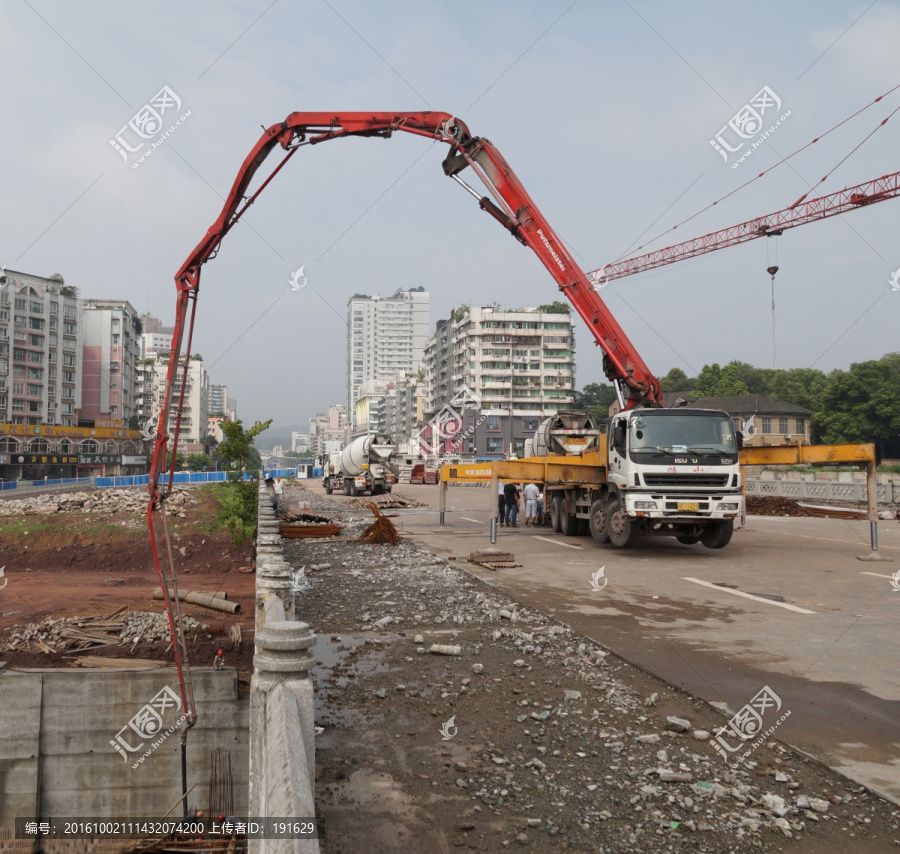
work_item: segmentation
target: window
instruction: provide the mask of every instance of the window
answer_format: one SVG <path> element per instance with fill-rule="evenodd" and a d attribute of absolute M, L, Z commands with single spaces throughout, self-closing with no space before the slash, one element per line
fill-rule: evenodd
<path fill-rule="evenodd" d="M 12 411 L 24 411 L 24 401 L 20 399 L 15 399 L 15 397 L 12 401 Z"/>
<path fill-rule="evenodd" d="M 39 318 L 29 318 L 29 328 L 37 330 L 44 330 L 44 321 Z"/>
<path fill-rule="evenodd" d="M 18 382 L 13 382 L 13 394 L 24 394 L 24 383 Z"/>
<path fill-rule="evenodd" d="M 43 303 L 32 300 L 30 303 L 30 310 L 32 313 L 41 314 L 43 313 Z"/>
<path fill-rule="evenodd" d="M 68 367 L 75 367 L 76 361 L 76 357 L 73 355 L 69 355 L 65 354 L 63 357 L 63 364 Z"/>
<path fill-rule="evenodd" d="M 97 454 L 99 451 L 99 447 L 97 442 L 93 440 L 87 440 L 82 442 L 81 449 L 81 454 Z"/>
<path fill-rule="evenodd" d="M 28 377 L 31 379 L 42 379 L 42 369 L 38 368 L 28 368 Z"/>
<path fill-rule="evenodd" d="M 494 454 L 502 454 L 504 449 L 504 440 L 499 437 L 486 437 L 486 452 Z"/>
<path fill-rule="evenodd" d="M 42 412 L 42 405 L 40 401 L 28 401 L 28 408 L 30 412 Z"/>
<path fill-rule="evenodd" d="M 50 303 L 50 315 L 58 315 L 58 303 L 54 301 Z M 55 324 L 55 320 L 50 322 Z"/>
<path fill-rule="evenodd" d="M 796 432 L 802 435 L 805 435 L 805 418 L 796 418 Z"/>
<path fill-rule="evenodd" d="M 539 419 L 537 416 L 527 416 L 523 418 L 522 425 L 523 432 L 537 431 Z"/>
<path fill-rule="evenodd" d="M 71 322 L 64 322 L 63 327 L 64 334 L 69 335 L 76 335 L 76 327 L 75 323 Z"/>
<path fill-rule="evenodd" d="M 497 415 L 487 415 L 486 430 L 491 431 L 500 431 L 501 427 L 501 417 Z"/>
<path fill-rule="evenodd" d="M 23 298 L 16 297 L 15 302 L 15 309 L 19 311 L 24 311 L 27 305 L 27 301 Z"/>
<path fill-rule="evenodd" d="M 788 418 L 782 416 L 779 420 L 779 433 L 784 435 L 788 433 L 789 429 L 789 425 Z"/>
<path fill-rule="evenodd" d="M 43 342 L 44 340 L 42 336 L 33 334 L 29 334 L 29 344 L 32 346 L 43 346 Z"/>
<path fill-rule="evenodd" d="M 513 446 L 515 455 L 520 458 L 524 457 L 525 445 L 525 438 L 517 438 L 513 440 Z"/>
<path fill-rule="evenodd" d="M 35 384 L 28 384 L 28 395 L 33 396 L 40 396 L 42 391 L 42 386 Z"/>
<path fill-rule="evenodd" d="M 43 361 L 43 353 L 34 351 L 29 351 L 28 356 L 28 362 L 39 363 Z"/>
<path fill-rule="evenodd" d="M 13 357 L 14 361 L 25 361 L 25 350 L 18 348 L 14 348 L 13 353 Z"/>
<path fill-rule="evenodd" d="M 772 419 L 769 417 L 762 417 L 762 431 L 764 434 L 768 434 L 772 432 Z"/>

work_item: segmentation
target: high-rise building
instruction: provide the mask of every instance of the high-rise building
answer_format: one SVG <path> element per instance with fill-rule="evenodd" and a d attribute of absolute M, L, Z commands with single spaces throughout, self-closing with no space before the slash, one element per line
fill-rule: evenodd
<path fill-rule="evenodd" d="M 76 426 L 76 411 L 81 404 L 82 350 L 81 307 L 77 289 L 64 284 L 61 277 L 50 279 L 5 269 L 5 280 L 0 291 L 0 422 L 15 424 Z"/>
<path fill-rule="evenodd" d="M 211 415 L 223 415 L 227 414 L 228 408 L 228 390 L 227 385 L 218 385 L 210 384 L 209 389 L 210 398 L 209 403 L 209 411 Z"/>
<path fill-rule="evenodd" d="M 574 327 L 570 314 L 527 309 L 516 311 L 501 311 L 493 308 L 460 306 L 449 319 L 438 322 L 436 332 L 427 347 L 424 362 L 427 416 L 436 413 L 466 387 L 477 396 L 484 419 L 466 416 L 465 433 L 455 450 L 461 453 L 491 456 L 522 455 L 525 437 L 531 436 L 542 418 L 571 407 L 574 400 Z"/>
<path fill-rule="evenodd" d="M 160 319 L 151 314 L 147 313 L 140 317 L 142 332 L 140 339 L 140 359 L 146 358 L 149 353 L 169 352 L 171 348 L 171 343 L 174 332 L 174 327 L 165 327 Z"/>
<path fill-rule="evenodd" d="M 339 447 L 343 447 L 349 440 L 350 430 L 346 407 L 340 404 L 329 405 L 327 413 L 318 413 L 315 417 L 310 419 L 309 444 L 310 452 L 321 458 L 329 449 L 325 446 L 330 443 L 337 443 Z"/>
<path fill-rule="evenodd" d="M 82 318 L 82 400 L 78 412 L 78 426 L 88 427 L 103 426 L 127 426 L 131 417 L 137 414 L 136 399 L 136 364 L 140 350 L 139 342 L 141 323 L 136 311 L 127 300 L 90 298 L 84 300 Z"/>
<path fill-rule="evenodd" d="M 173 400 L 176 404 L 180 398 L 185 365 L 187 369 L 187 383 L 185 387 L 179 445 L 200 445 L 209 432 L 209 377 L 201 358 L 182 356 L 181 365 L 173 391 Z M 137 364 L 135 397 L 138 417 L 143 425 L 149 419 L 158 420 L 164 398 L 170 354 L 169 345 L 159 352 L 147 349 L 146 344 L 142 349 L 146 355 Z M 169 433 L 173 435 L 176 419 L 174 409 L 170 405 Z M 145 342 L 152 342 L 152 333 L 144 333 Z"/>
<path fill-rule="evenodd" d="M 364 383 L 375 381 L 389 381 L 399 374 L 414 373 L 419 370 L 429 334 L 429 315 L 430 295 L 422 287 L 405 290 L 398 290 L 389 298 L 373 295 L 355 294 L 347 303 L 347 328 L 348 410 L 355 419 L 355 406 Z"/>

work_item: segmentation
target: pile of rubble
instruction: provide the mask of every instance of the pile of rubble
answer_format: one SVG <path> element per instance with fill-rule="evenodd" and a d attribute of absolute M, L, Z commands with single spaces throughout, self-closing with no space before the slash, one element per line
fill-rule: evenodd
<path fill-rule="evenodd" d="M 746 500 L 747 515 L 768 516 L 786 516 L 801 517 L 811 515 L 794 500 L 776 496 L 755 496 L 747 495 Z"/>
<path fill-rule="evenodd" d="M 39 623 L 10 627 L 8 640 L 0 642 L 0 653 L 11 651 L 26 651 L 52 653 L 75 651 L 133 643 L 170 642 L 169 620 L 165 614 L 141 612 L 131 612 L 124 614 L 125 606 L 107 616 L 56 618 L 47 618 Z M 201 622 L 188 616 L 182 616 L 186 632 L 206 629 Z"/>
<path fill-rule="evenodd" d="M 23 514 L 52 514 L 60 512 L 85 512 L 113 514 L 133 514 L 142 513 L 146 510 L 148 498 L 146 489 L 132 488 L 130 489 L 104 489 L 34 496 L 23 499 L 0 502 L 0 516 L 11 516 Z M 188 506 L 198 502 L 187 487 L 176 487 L 166 501 L 167 509 L 178 513 Z"/>

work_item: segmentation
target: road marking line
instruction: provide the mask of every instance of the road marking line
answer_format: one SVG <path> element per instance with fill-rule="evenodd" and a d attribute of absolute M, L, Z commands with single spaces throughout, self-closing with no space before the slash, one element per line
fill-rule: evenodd
<path fill-rule="evenodd" d="M 561 542 L 557 540 L 552 539 L 540 536 L 535 536 L 534 538 L 550 543 L 554 545 L 562 546 L 578 550 L 583 550 L 583 547 Z"/>
<path fill-rule="evenodd" d="M 872 572 L 862 571 L 861 570 L 861 574 L 864 574 L 889 580 L 893 580 L 893 575 L 885 575 Z"/>
<path fill-rule="evenodd" d="M 852 540 L 822 537 L 798 534 L 790 533 L 792 534 L 785 534 L 788 536 L 842 543 L 852 545 L 861 546 L 865 546 L 865 543 L 857 542 Z M 900 550 L 900 547 L 883 545 L 879 543 L 879 548 L 883 548 L 895 550 Z M 758 517 L 768 520 L 773 517 Z"/>
<path fill-rule="evenodd" d="M 469 521 L 478 524 L 482 524 L 484 523 L 479 520 L 473 519 L 469 517 L 459 517 L 463 520 Z"/>
<path fill-rule="evenodd" d="M 807 614 L 815 614 L 816 612 L 808 610 L 786 603 L 777 602 L 766 598 L 720 586 L 713 583 L 701 580 L 691 577 L 684 577 L 683 580 L 699 584 L 717 590 L 753 600 L 761 603 L 778 606 L 798 613 Z"/>

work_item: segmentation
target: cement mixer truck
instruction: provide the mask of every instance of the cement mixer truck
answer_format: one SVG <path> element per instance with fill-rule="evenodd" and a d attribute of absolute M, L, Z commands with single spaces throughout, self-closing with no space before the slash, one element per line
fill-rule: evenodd
<path fill-rule="evenodd" d="M 323 467 L 323 484 L 327 494 L 343 491 L 345 495 L 356 496 L 368 491 L 373 495 L 391 492 L 392 482 L 391 475 L 398 475 L 398 469 L 390 462 L 395 450 L 395 446 L 391 437 L 383 434 L 370 434 L 359 437 L 341 451 L 330 453 Z"/>

